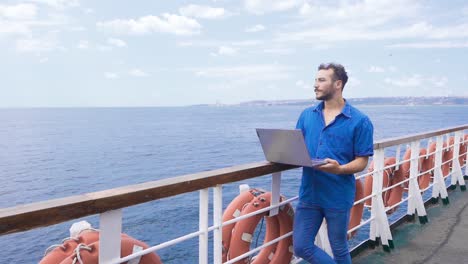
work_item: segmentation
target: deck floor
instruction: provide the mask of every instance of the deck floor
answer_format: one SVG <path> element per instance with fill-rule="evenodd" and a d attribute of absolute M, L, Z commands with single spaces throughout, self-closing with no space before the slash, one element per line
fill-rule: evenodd
<path fill-rule="evenodd" d="M 427 264 L 446 263 L 468 263 L 468 191 L 461 191 L 458 186 L 457 189 L 449 192 L 449 204 L 444 206 L 440 200 L 438 204 L 430 206 L 427 210 L 429 223 L 422 225 L 418 221 L 406 223 L 398 227 L 392 232 L 395 247 L 390 253 L 384 252 L 381 246 L 372 249 L 366 250 L 357 256 L 353 258 L 353 264 L 374 263 L 416 264 L 423 263 Z"/>

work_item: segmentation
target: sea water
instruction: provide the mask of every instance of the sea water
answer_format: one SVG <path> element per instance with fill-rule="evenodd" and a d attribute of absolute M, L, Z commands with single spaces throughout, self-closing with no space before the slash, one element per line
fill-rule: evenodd
<path fill-rule="evenodd" d="M 205 106 L 166 108 L 65 108 L 43 109 L 0 109 L 0 178 L 2 185 L 0 192 L 0 208 L 59 198 L 144 182 L 264 160 L 263 154 L 255 132 L 255 128 L 294 128 L 298 115 L 307 106 L 227 106 L 223 107 Z M 198 192 L 194 192 L 123 209 L 123 232 L 149 244 L 154 245 L 198 230 Z M 375 131 L 374 140 L 429 131 L 468 123 L 468 106 L 440 106 L 357 106 L 373 120 Z M 0 263 L 36 263 L 42 258 L 44 250 L 50 245 L 60 243 L 61 239 L 68 236 L 68 229 L 72 223 L 84 219 L 98 227 L 98 216 L 92 216 L 52 226 L 0 237 Z M 158 251 L 164 263 L 198 263 L 198 238 Z M 225 185 L 223 189 L 223 201 L 224 207 L 238 194 L 238 184 L 246 183 L 253 187 L 270 188 L 270 176 Z M 285 196 L 290 197 L 297 195 L 300 179 L 300 168 L 283 173 L 281 191 Z M 354 245 L 369 235 L 364 227 L 350 243 Z M 262 238 L 253 241 L 261 243 Z"/>

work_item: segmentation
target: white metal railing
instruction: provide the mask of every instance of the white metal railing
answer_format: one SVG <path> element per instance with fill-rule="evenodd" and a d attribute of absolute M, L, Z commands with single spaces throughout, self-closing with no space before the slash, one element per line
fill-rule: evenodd
<path fill-rule="evenodd" d="M 388 249 L 392 247 L 392 237 L 387 212 L 407 202 L 407 216 L 416 214 L 424 219 L 427 215 L 421 193 L 432 188 L 432 198 L 440 197 L 446 200 L 448 196 L 444 179 L 452 175 L 451 184 L 465 185 L 461 169 L 467 167 L 466 163 L 461 166 L 458 161 L 459 155 L 458 150 L 461 143 L 465 143 L 463 136 L 463 131 L 457 131 L 454 135 L 455 139 L 453 147 L 443 147 L 444 136 L 448 142 L 449 134 L 436 137 L 437 146 L 435 152 L 426 154 L 425 157 L 435 154 L 434 174 L 434 181 L 424 190 L 419 189 L 417 178 L 425 173 L 418 170 L 420 140 L 410 141 L 411 159 L 401 160 L 399 144 L 396 150 L 396 164 L 389 166 L 384 166 L 385 148 L 375 149 L 373 160 L 374 164 L 374 170 L 357 176 L 358 180 L 371 175 L 373 179 L 372 194 L 355 202 L 354 206 L 368 199 L 372 199 L 371 214 L 370 218 L 348 231 L 349 234 L 370 223 L 369 239 L 374 241 L 379 237 L 382 245 Z M 200 231 L 172 240 L 158 246 L 152 247 L 121 259 L 118 258 L 119 251 L 114 248 L 105 247 L 114 254 L 104 253 L 110 258 L 104 259 L 102 263 L 121 263 L 155 250 L 170 246 L 188 239 L 199 236 L 199 263 L 208 263 L 208 232 L 214 231 L 214 254 L 213 263 L 222 263 L 222 227 L 239 221 L 255 215 L 270 211 L 270 216 L 277 214 L 279 206 L 298 200 L 297 196 L 280 203 L 280 192 L 281 172 L 272 174 L 272 182 L 271 186 L 272 196 L 271 206 L 243 216 L 222 223 L 222 185 L 214 186 L 213 205 L 213 226 L 208 227 L 208 189 L 200 190 Z M 396 166 L 397 168 L 406 162 L 410 162 L 410 177 L 389 187 L 383 188 L 383 171 L 388 168 Z M 399 202 L 389 207 L 385 207 L 381 194 L 404 183 L 408 183 L 408 195 Z M 250 256 L 266 247 L 292 235 L 291 232 L 225 262 L 227 264 L 233 263 Z M 324 241 L 322 245 L 328 253 L 332 253 L 327 243 L 326 232 L 319 232 L 317 239 Z M 452 160 L 442 163 L 442 152 L 454 148 Z M 454 164 L 449 175 L 443 176 L 441 166 L 449 162 Z M 115 228 L 113 236 L 119 235 L 120 229 Z"/>
<path fill-rule="evenodd" d="M 373 158 L 374 170 L 356 176 L 357 181 L 369 177 L 373 177 L 372 190 L 371 194 L 356 201 L 354 205 L 362 204 L 367 200 L 373 200 L 370 209 L 370 217 L 348 231 L 348 235 L 366 225 L 370 225 L 369 239 L 375 241 L 380 238 L 382 245 L 387 249 L 392 247 L 392 234 L 387 213 L 404 203 L 407 203 L 406 215 L 412 215 L 417 214 L 423 222 L 427 215 L 421 193 L 432 189 L 432 198 L 442 197 L 443 201 L 448 201 L 447 187 L 445 179 L 451 176 L 451 185 L 458 184 L 462 187 L 466 187 L 461 168 L 465 168 L 465 174 L 468 167 L 468 153 L 459 153 L 460 144 L 468 144 L 464 138 L 466 126 L 458 130 L 432 136 L 406 141 L 402 138 L 403 143 L 387 144 L 382 146 L 377 142 Z M 271 176 L 271 186 L 272 198 L 270 206 L 252 213 L 237 217 L 223 223 L 222 193 L 223 183 L 199 190 L 199 224 L 198 231 L 155 245 L 125 257 L 120 258 L 120 237 L 122 229 L 122 209 L 118 209 L 100 213 L 100 248 L 99 263 L 122 263 L 155 251 L 198 237 L 199 243 L 199 263 L 209 263 L 209 241 L 210 233 L 213 232 L 213 263 L 222 263 L 222 228 L 252 216 L 269 211 L 270 217 L 278 214 L 279 207 L 297 200 L 297 196 L 284 201 L 280 200 L 282 172 L 274 172 Z M 436 150 L 423 156 L 425 158 L 435 154 L 435 166 L 429 170 L 433 172 L 433 180 L 427 188 L 420 190 L 417 179 L 429 171 L 419 171 L 419 151 L 421 143 L 428 140 L 427 147 L 435 136 Z M 393 167 L 400 168 L 405 162 L 410 162 L 410 176 L 403 181 L 383 188 L 383 176 L 384 170 Z M 399 202 L 386 208 L 382 197 L 382 193 L 392 189 L 404 183 L 408 184 L 408 195 Z M 227 261 L 227 264 L 232 263 L 252 255 L 266 247 L 288 237 L 292 236 L 292 231 L 278 238 Z M 320 230 L 316 240 L 330 255 L 331 253 L 326 235 L 326 222 Z M 384 165 L 386 151 L 395 147 L 396 164 L 388 166 Z M 411 151 L 411 157 L 405 160 L 400 157 L 401 151 L 401 144 L 409 143 Z M 211 188 L 213 191 L 212 226 L 209 226 L 210 205 L 209 194 Z M 442 162 L 443 152 L 453 148 L 453 155 L 451 160 Z M 453 165 L 449 174 L 444 176 L 440 167 L 449 162 Z M 465 164 L 460 164 L 459 159 L 460 155 L 464 156 Z M 450 137 L 454 137 L 453 147 L 449 143 Z M 448 146 L 443 148 L 446 141 Z"/>

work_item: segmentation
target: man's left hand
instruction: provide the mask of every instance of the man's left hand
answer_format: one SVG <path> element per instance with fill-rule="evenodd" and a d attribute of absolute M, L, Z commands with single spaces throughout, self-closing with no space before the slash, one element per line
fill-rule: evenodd
<path fill-rule="evenodd" d="M 326 172 L 334 174 L 343 174 L 343 169 L 341 165 L 335 160 L 327 158 L 328 159 L 325 159 L 326 164 L 315 167 L 317 169 Z"/>

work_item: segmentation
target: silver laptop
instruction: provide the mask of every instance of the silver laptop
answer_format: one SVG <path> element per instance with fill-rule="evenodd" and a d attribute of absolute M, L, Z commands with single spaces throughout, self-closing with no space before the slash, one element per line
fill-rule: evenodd
<path fill-rule="evenodd" d="M 297 129 L 293 130 L 283 129 L 267 129 L 257 128 L 256 130 L 264 153 L 267 160 L 271 162 L 295 165 L 309 167 L 313 167 L 327 163 L 322 159 L 311 159 L 305 143 L 305 141 L 301 130 Z"/>

